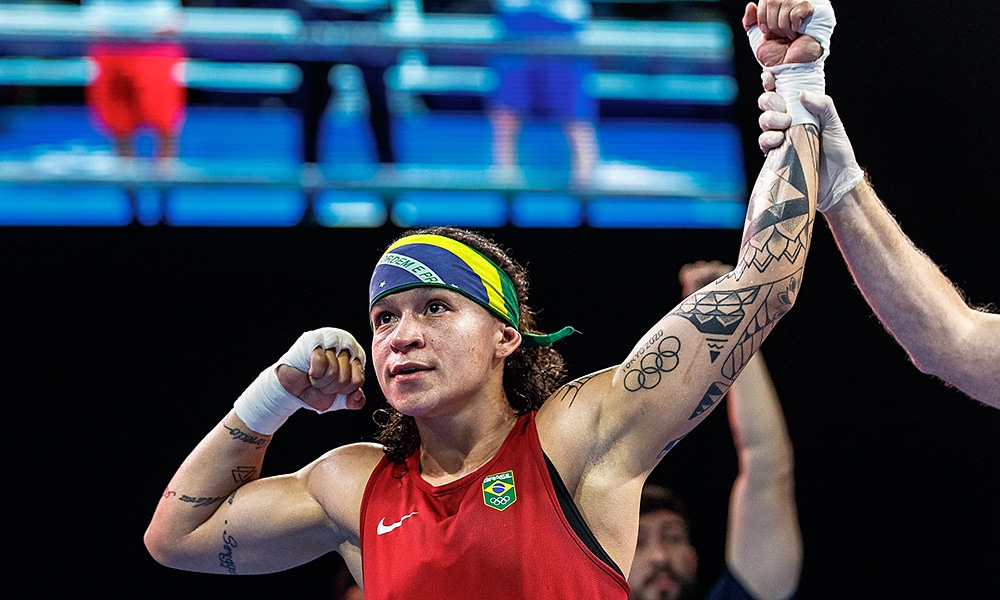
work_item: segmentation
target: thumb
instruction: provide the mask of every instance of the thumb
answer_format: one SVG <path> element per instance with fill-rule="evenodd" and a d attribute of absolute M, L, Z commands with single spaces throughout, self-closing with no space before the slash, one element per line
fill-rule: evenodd
<path fill-rule="evenodd" d="M 799 99 L 803 107 L 820 119 L 824 124 L 828 124 L 832 121 L 836 120 L 837 114 L 831 97 L 827 95 L 808 90 L 802 90 L 799 95 Z"/>
<path fill-rule="evenodd" d="M 745 8 L 745 12 L 741 22 L 745 31 L 749 31 L 753 27 L 758 25 L 758 9 L 755 3 L 748 3 Z"/>
<path fill-rule="evenodd" d="M 310 380 L 308 374 L 292 366 L 284 364 L 279 364 L 276 371 L 278 380 L 281 385 L 288 393 L 301 399 L 302 394 L 310 387 Z"/>
<path fill-rule="evenodd" d="M 366 397 L 362 389 L 359 389 L 351 393 L 346 396 L 346 408 L 349 410 L 357 410 L 363 408 L 366 401 Z"/>

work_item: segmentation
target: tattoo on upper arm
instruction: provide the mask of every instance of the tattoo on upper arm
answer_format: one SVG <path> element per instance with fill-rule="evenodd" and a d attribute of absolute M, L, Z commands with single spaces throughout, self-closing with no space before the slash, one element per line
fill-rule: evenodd
<path fill-rule="evenodd" d="M 706 342 L 709 348 L 709 359 L 714 363 L 721 355 L 723 349 L 744 322 L 748 321 L 737 344 L 727 357 L 722 369 L 722 375 L 731 381 L 735 378 L 776 322 L 791 308 L 798 290 L 801 271 L 793 275 L 773 283 L 734 290 L 698 292 L 684 300 L 672 313 L 689 321 L 700 332 L 706 335 Z M 748 315 L 747 308 L 757 302 L 760 297 L 769 298 L 773 293 L 778 301 L 776 308 L 768 301 L 761 303 L 753 315 Z"/>
<path fill-rule="evenodd" d="M 698 405 L 689 417 L 689 420 L 696 418 L 713 407 L 716 403 L 720 401 L 727 391 L 731 383 L 715 382 L 709 388 L 700 401 Z"/>
<path fill-rule="evenodd" d="M 659 330 L 650 337 L 647 341 L 623 367 L 624 375 L 624 386 L 628 391 L 633 392 L 645 389 L 653 389 L 660 383 L 663 373 L 668 373 L 676 369 L 680 362 L 681 341 L 675 336 L 665 336 L 663 331 Z"/>
<path fill-rule="evenodd" d="M 673 440 L 666 445 L 661 452 L 657 457 L 657 460 L 661 460 L 670 450 L 686 436 L 686 434 L 680 437 Z"/>
<path fill-rule="evenodd" d="M 246 483 L 254 479 L 257 472 L 257 468 L 253 466 L 238 466 L 231 471 L 231 472 L 235 482 L 241 484 Z"/>
<path fill-rule="evenodd" d="M 694 419 L 713 407 L 723 396 L 761 344 L 763 340 L 780 318 L 786 314 L 794 302 L 799 286 L 800 272 L 771 284 L 727 292 L 712 292 L 696 294 L 681 304 L 674 314 L 688 319 L 700 332 L 720 337 L 706 337 L 710 359 L 714 363 L 741 323 L 747 321 L 737 341 L 723 362 L 719 374 L 726 380 L 714 382 L 705 393 L 689 419 Z M 767 299 L 772 293 L 778 299 L 778 303 L 762 302 L 752 315 L 747 315 L 743 309 L 759 297 L 763 293 Z"/>
<path fill-rule="evenodd" d="M 237 575 L 237 569 L 233 554 L 234 549 L 239 545 L 234 537 L 229 534 L 227 530 L 223 530 L 222 534 L 223 542 L 222 550 L 218 555 L 221 567 L 226 570 L 229 574 Z M 223 523 L 228 526 L 228 520 Z"/>
<path fill-rule="evenodd" d="M 757 300 L 760 290 L 758 286 L 736 290 L 697 292 L 687 298 L 673 311 L 674 315 L 687 319 L 700 332 L 714 337 L 707 337 L 711 362 L 715 362 L 725 345 L 746 317 L 746 307 L 751 305 Z"/>
<path fill-rule="evenodd" d="M 571 407 L 576 398 L 577 395 L 584 385 L 596 376 L 596 374 L 593 375 L 583 376 L 565 384 L 556 392 L 559 401 L 569 399 L 569 406 Z"/>
<path fill-rule="evenodd" d="M 230 427 L 224 424 L 222 425 L 229 433 L 233 440 L 250 444 L 262 448 L 268 444 L 271 438 L 256 434 L 252 432 L 245 432 L 235 427 Z"/>

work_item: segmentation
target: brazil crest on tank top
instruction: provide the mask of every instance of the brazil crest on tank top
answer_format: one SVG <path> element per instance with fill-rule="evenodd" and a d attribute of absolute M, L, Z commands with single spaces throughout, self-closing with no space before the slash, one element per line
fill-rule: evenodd
<path fill-rule="evenodd" d="M 419 451 L 409 458 L 405 466 L 382 459 L 368 481 L 361 506 L 361 544 L 365 600 L 463 600 L 495 597 L 510 600 L 605 600 L 626 599 L 630 592 L 625 578 L 594 538 L 541 449 L 532 413 L 521 416 L 495 456 L 475 472 L 436 488 L 421 478 L 419 470 Z"/>

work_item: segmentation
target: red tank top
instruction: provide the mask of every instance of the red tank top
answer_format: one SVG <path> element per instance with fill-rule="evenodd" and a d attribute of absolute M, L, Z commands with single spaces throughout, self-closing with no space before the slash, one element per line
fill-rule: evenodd
<path fill-rule="evenodd" d="M 404 465 L 392 464 L 384 456 L 368 481 L 361 507 L 361 542 L 365 600 L 462 600 L 495 597 L 518 600 L 603 600 L 628 599 L 629 589 L 625 578 L 597 543 L 541 449 L 533 414 L 521 416 L 495 456 L 478 470 L 458 480 L 435 488 L 420 477 L 418 451 Z"/>

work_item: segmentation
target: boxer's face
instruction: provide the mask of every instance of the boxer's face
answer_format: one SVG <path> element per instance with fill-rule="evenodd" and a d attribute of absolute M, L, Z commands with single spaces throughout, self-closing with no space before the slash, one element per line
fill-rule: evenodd
<path fill-rule="evenodd" d="M 387 399 L 394 408 L 409 416 L 441 416 L 463 409 L 471 400 L 502 393 L 503 359 L 513 351 L 511 336 L 517 337 L 516 330 L 501 321 L 477 303 L 458 293 L 439 287 L 418 287 L 391 294 L 379 300 L 372 308 L 370 315 L 374 326 L 372 360 L 379 383 Z"/>

